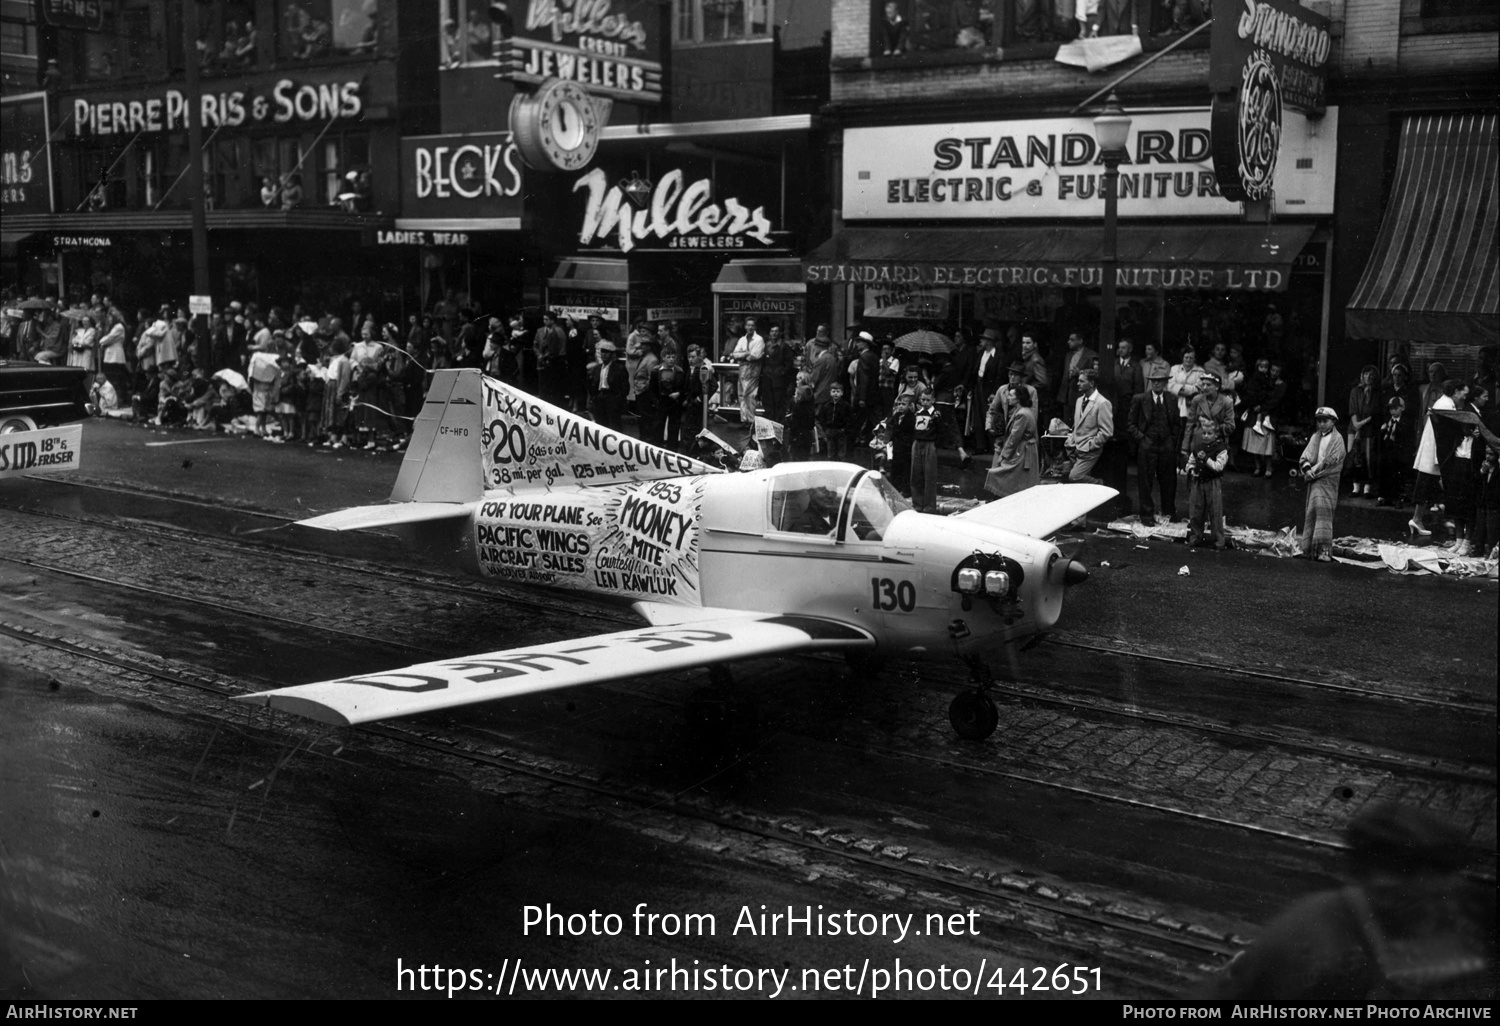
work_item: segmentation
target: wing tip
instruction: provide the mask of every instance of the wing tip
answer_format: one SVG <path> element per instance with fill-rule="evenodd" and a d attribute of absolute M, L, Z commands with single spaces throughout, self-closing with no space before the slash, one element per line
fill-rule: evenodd
<path fill-rule="evenodd" d="M 276 692 L 263 692 L 248 695 L 238 696 L 233 700 L 276 710 L 289 712 L 316 721 L 335 726 L 353 726 L 353 721 L 335 709 L 323 703 L 308 699 Z"/>

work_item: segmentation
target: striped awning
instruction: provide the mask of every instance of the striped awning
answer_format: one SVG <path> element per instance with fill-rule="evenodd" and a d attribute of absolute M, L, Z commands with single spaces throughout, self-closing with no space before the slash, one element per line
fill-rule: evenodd
<path fill-rule="evenodd" d="M 1375 247 L 1346 311 L 1346 335 L 1351 338 L 1394 339 L 1478 345 L 1500 342 L 1500 258 L 1497 253 L 1497 117 L 1493 114 L 1411 116 L 1404 122 L 1395 182 Z"/>

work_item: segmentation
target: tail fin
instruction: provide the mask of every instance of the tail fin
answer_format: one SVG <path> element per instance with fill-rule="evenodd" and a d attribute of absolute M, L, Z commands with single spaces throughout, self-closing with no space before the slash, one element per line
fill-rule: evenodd
<path fill-rule="evenodd" d="M 480 498 L 485 489 L 542 490 L 555 486 L 613 484 L 723 472 L 715 467 L 602 426 L 585 417 L 551 405 L 475 369 L 437 370 L 418 419 L 390 500 L 394 502 L 434 502 L 465 503 Z"/>
<path fill-rule="evenodd" d="M 417 417 L 399 474 L 390 496 L 392 502 L 468 502 L 480 498 L 484 487 L 481 448 L 483 402 L 480 371 L 472 369 L 437 370 L 422 408 Z"/>

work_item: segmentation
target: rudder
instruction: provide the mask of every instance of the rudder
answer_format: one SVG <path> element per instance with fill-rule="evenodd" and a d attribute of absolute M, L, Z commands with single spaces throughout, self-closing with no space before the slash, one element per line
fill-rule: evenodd
<path fill-rule="evenodd" d="M 390 497 L 390 502 L 468 502 L 480 497 L 483 491 L 481 371 L 472 368 L 437 370 L 413 427 L 413 433 Z"/>

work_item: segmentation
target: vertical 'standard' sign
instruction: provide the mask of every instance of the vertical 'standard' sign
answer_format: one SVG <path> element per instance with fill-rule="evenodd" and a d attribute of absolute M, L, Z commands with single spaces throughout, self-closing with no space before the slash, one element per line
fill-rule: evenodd
<path fill-rule="evenodd" d="M 1221 195 L 1230 200 L 1263 200 L 1269 198 L 1281 140 L 1282 104 L 1320 117 L 1324 107 L 1325 68 L 1331 47 L 1328 20 L 1291 0 L 1214 0 L 1214 20 L 1211 35 L 1210 84 L 1214 94 L 1211 124 L 1214 168 Z"/>

